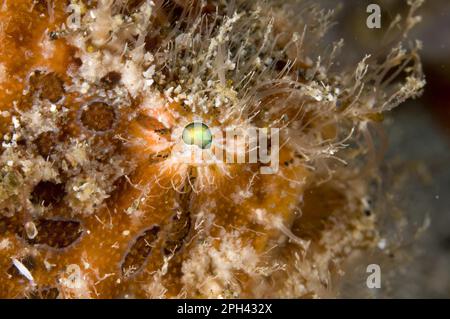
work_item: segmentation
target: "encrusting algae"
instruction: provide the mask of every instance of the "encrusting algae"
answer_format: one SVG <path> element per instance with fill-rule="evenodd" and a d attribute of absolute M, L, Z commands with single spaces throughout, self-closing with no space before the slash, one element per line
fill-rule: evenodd
<path fill-rule="evenodd" d="M 4 0 L 0 10 L 0 128 L 2 141 L 0 155 L 0 298 L 146 298 L 323 297 L 334 293 L 330 287 L 341 273 L 340 265 L 356 251 L 373 249 L 378 241 L 377 214 L 368 210 L 369 185 L 377 173 L 373 130 L 383 113 L 420 94 L 424 84 L 418 52 L 421 44 L 405 41 L 408 32 L 420 19 L 414 14 L 422 1 L 408 1 L 410 13 L 391 27 L 387 43 L 394 47 L 381 55 L 366 56 L 357 66 L 337 64 L 344 42 L 328 43 L 323 38 L 333 22 L 333 14 L 308 1 L 91 0 Z M 261 174 L 262 163 L 229 163 L 220 160 L 208 165 L 183 161 L 183 131 L 197 121 L 203 126 L 200 132 L 188 131 L 190 147 L 197 147 L 193 135 L 206 136 L 198 150 L 218 141 L 211 136 L 230 128 L 279 128 L 279 169 L 271 174 Z M 225 152 L 234 156 L 237 151 L 225 145 Z"/>

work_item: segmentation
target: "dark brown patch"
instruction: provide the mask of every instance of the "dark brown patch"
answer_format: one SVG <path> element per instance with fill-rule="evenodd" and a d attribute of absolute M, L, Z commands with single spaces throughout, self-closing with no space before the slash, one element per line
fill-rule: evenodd
<path fill-rule="evenodd" d="M 145 41 L 145 45 L 144 47 L 146 51 L 155 51 L 160 46 L 161 42 L 161 38 L 159 35 L 159 34 L 154 35 L 150 35 L 150 34 L 146 36 Z"/>
<path fill-rule="evenodd" d="M 343 208 L 346 203 L 346 197 L 342 190 L 329 183 L 325 183 L 305 190 L 302 208 L 302 217 L 297 219 L 294 223 L 292 229 L 295 234 L 301 238 L 306 239 L 318 240 L 326 226 L 327 222 L 334 212 L 343 210 Z"/>
<path fill-rule="evenodd" d="M 202 10 L 202 14 L 214 14 L 218 8 L 216 4 L 214 4 L 209 1 L 208 0 L 204 6 L 203 6 Z"/>
<path fill-rule="evenodd" d="M 52 152 L 53 151 L 58 138 L 58 134 L 54 132 L 49 131 L 47 132 L 41 133 L 34 142 L 38 150 L 39 154 L 45 158 L 47 158 Z"/>
<path fill-rule="evenodd" d="M 65 92 L 62 79 L 54 72 L 47 73 L 43 73 L 37 70 L 30 78 L 30 86 L 32 91 L 38 91 L 40 99 L 48 99 L 50 102 L 55 103 L 59 101 L 63 96 Z"/>
<path fill-rule="evenodd" d="M 32 203 L 39 205 L 43 205 L 43 206 L 47 207 L 51 205 L 56 205 L 60 203 L 66 194 L 64 184 L 57 184 L 53 182 L 47 181 L 41 181 L 35 186 L 31 195 L 31 199 Z"/>
<path fill-rule="evenodd" d="M 141 270 L 145 263 L 152 250 L 152 245 L 155 241 L 160 230 L 160 226 L 154 226 L 147 230 L 136 239 L 134 243 L 129 250 L 121 266 L 122 274 L 127 277 L 131 276 Z"/>
<path fill-rule="evenodd" d="M 39 13 L 39 14 L 43 14 L 47 15 L 49 9 L 48 4 L 46 0 L 33 0 L 32 6 L 33 10 Z"/>
<path fill-rule="evenodd" d="M 21 237 L 27 240 L 30 244 L 37 245 L 45 245 L 53 248 L 60 249 L 65 248 L 69 246 L 75 242 L 81 235 L 83 230 L 82 229 L 80 222 L 75 221 L 63 220 L 57 220 L 39 219 L 35 224 L 38 232 L 37 236 L 33 239 L 29 239 L 26 234 L 25 230 L 22 230 Z"/>
<path fill-rule="evenodd" d="M 0 216 L 0 235 L 7 234 L 13 234 L 17 232 L 19 222 L 17 217 L 12 217 Z"/>
<path fill-rule="evenodd" d="M 82 109 L 81 120 L 82 124 L 87 128 L 91 130 L 99 132 L 103 132 L 108 130 L 112 128 L 115 120 L 115 114 L 113 108 L 109 105 L 105 103 L 101 102 L 94 102 Z"/>
<path fill-rule="evenodd" d="M 101 79 L 101 82 L 106 86 L 109 88 L 113 88 L 115 86 L 120 82 L 122 77 L 120 73 L 118 72 L 113 71 L 111 72 L 110 72 Z"/>

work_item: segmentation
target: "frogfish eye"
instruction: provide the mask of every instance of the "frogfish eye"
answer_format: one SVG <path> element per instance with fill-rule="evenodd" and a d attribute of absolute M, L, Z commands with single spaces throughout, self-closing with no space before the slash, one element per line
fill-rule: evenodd
<path fill-rule="evenodd" d="M 184 129 L 182 136 L 184 143 L 188 145 L 195 145 L 202 149 L 206 149 L 211 146 L 213 137 L 211 132 L 209 128 L 206 124 L 199 122 L 194 122 L 187 125 Z"/>

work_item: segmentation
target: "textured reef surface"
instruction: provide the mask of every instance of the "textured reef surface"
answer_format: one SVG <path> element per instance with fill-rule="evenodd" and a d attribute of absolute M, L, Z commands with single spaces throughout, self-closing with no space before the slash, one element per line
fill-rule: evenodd
<path fill-rule="evenodd" d="M 370 250 L 380 244 L 377 211 L 371 208 L 371 195 L 377 186 L 379 124 L 385 113 L 408 99 L 418 97 L 425 83 L 418 54 L 422 43 L 407 39 L 408 32 L 421 19 L 415 14 L 422 1 L 408 1 L 409 13 L 393 21 L 377 54 L 368 55 L 354 66 L 338 62 L 346 49 L 342 41 L 331 42 L 324 37 L 333 25 L 333 11 L 325 10 L 308 1 L 229 1 L 11 0 L 4 0 L 0 6 L 0 255 L 0 298 L 182 298 L 324 297 L 337 295 L 334 287 L 342 272 L 341 265 L 360 251 Z M 280 128 L 279 169 L 272 174 L 261 174 L 262 163 L 186 163 L 182 154 L 196 145 L 180 144 L 185 126 L 200 120 L 214 135 L 230 128 Z M 212 138 L 212 147 L 220 148 L 228 155 L 235 156 L 239 149 Z"/>

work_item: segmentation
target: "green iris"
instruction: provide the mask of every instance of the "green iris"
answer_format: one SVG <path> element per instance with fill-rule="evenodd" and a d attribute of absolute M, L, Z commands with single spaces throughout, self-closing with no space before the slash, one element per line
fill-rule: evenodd
<path fill-rule="evenodd" d="M 212 142 L 213 137 L 211 132 L 207 125 L 203 123 L 199 122 L 193 122 L 186 126 L 183 132 L 182 137 L 184 142 L 189 145 L 196 145 L 202 149 L 206 149 L 210 147 Z"/>

